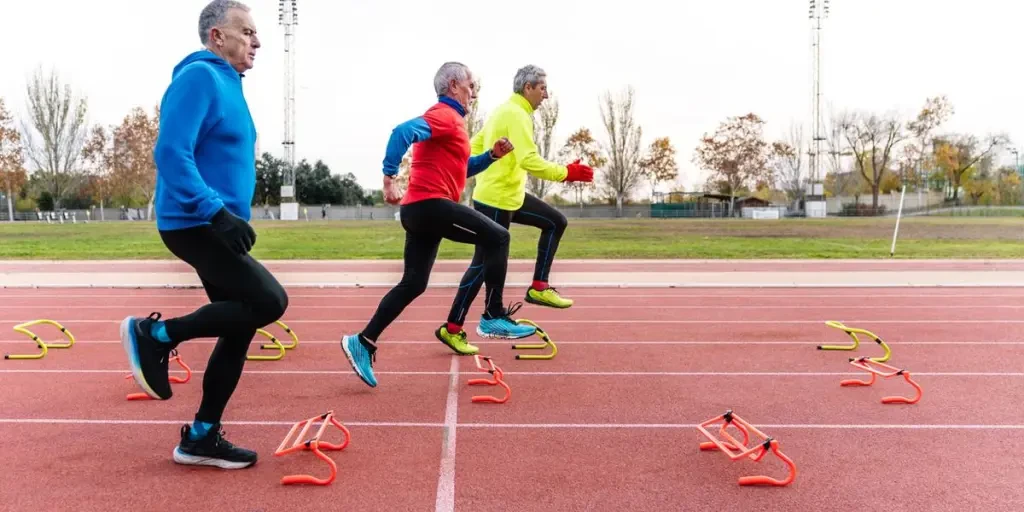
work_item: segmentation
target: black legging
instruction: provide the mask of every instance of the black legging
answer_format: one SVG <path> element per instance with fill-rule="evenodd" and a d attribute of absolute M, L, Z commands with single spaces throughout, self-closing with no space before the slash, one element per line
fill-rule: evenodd
<path fill-rule="evenodd" d="M 501 210 L 478 202 L 474 202 L 475 209 L 508 230 L 511 222 L 541 229 L 533 279 L 537 281 L 547 281 L 553 260 L 560 241 L 567 226 L 567 220 L 563 214 L 543 201 L 527 192 L 522 206 L 516 211 Z M 479 279 L 481 266 L 490 260 L 479 249 L 475 252 L 472 262 L 462 278 L 447 321 L 459 325 L 464 323 L 466 315 L 482 284 Z"/>
<path fill-rule="evenodd" d="M 488 286 L 488 294 L 485 305 L 487 312 L 493 316 L 499 316 L 503 313 L 502 298 L 506 273 L 510 237 L 507 229 L 467 206 L 444 199 L 430 199 L 405 205 L 400 208 L 400 220 L 406 232 L 404 255 L 404 273 L 401 281 L 383 297 L 374 315 L 361 333 L 366 339 L 375 342 L 381 334 L 402 312 L 409 304 L 426 290 L 430 274 L 442 239 L 476 245 L 476 252 L 485 254 L 488 263 L 481 271 Z"/>
<path fill-rule="evenodd" d="M 267 269 L 248 254 L 242 255 L 233 252 L 219 240 L 207 225 L 193 228 L 159 232 L 164 243 L 172 253 L 195 269 L 211 302 L 187 315 L 166 320 L 167 333 L 174 344 L 197 338 L 217 337 L 217 343 L 209 359 L 203 382 L 203 395 L 196 419 L 203 422 L 218 424 L 227 404 L 241 377 L 248 349 L 258 329 L 270 324 L 281 318 L 288 306 L 288 297 L 283 287 Z"/>

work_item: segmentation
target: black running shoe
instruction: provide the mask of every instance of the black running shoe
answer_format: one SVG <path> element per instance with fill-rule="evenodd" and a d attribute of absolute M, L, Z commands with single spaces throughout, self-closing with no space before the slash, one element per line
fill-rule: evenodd
<path fill-rule="evenodd" d="M 151 397 L 155 399 L 166 400 L 171 398 L 173 394 L 168 377 L 168 367 L 171 350 L 175 347 L 173 343 L 163 343 L 153 337 L 150 333 L 150 325 L 161 317 L 160 313 L 152 313 L 146 318 L 141 320 L 131 316 L 125 318 L 122 322 L 120 328 L 120 334 L 123 347 L 128 357 L 134 379 L 143 390 Z"/>
<path fill-rule="evenodd" d="M 251 466 L 257 462 L 257 456 L 256 452 L 235 446 L 223 438 L 224 432 L 220 430 L 220 425 L 216 425 L 208 431 L 205 437 L 198 440 L 191 440 L 191 426 L 187 424 L 182 426 L 180 443 L 173 453 L 173 458 L 176 463 L 187 465 L 213 466 L 225 469 L 241 469 Z"/>

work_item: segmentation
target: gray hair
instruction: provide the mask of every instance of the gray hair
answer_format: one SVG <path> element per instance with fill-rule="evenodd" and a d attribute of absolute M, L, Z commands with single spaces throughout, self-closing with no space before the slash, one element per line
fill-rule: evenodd
<path fill-rule="evenodd" d="M 434 79 L 434 87 L 435 91 L 438 96 L 447 94 L 449 90 L 449 85 L 452 80 L 463 80 L 468 78 L 468 67 L 460 62 L 449 61 L 443 64 L 436 73 Z"/>
<path fill-rule="evenodd" d="M 514 77 L 513 92 L 519 94 L 523 93 L 527 84 L 532 84 L 536 85 L 539 81 L 546 78 L 546 72 L 540 67 L 533 65 L 528 65 L 519 69 Z"/>
<path fill-rule="evenodd" d="M 199 19 L 199 30 L 200 40 L 203 45 L 208 44 L 209 31 L 213 28 L 226 22 L 227 18 L 227 12 L 232 9 L 240 9 L 249 13 L 249 7 L 244 3 L 234 0 L 213 0 L 202 10 Z"/>

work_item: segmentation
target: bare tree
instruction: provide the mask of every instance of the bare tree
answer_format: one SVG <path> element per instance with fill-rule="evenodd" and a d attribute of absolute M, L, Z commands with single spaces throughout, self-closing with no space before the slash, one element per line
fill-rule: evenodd
<path fill-rule="evenodd" d="M 537 146 L 539 155 L 545 160 L 552 161 L 552 153 L 554 134 L 554 128 L 557 123 L 559 112 L 559 105 L 556 98 L 548 98 L 535 112 L 533 140 Z M 553 185 L 550 181 L 538 178 L 532 175 L 528 175 L 527 188 L 529 192 L 542 199 L 543 199 Z"/>
<path fill-rule="evenodd" d="M 771 147 L 769 163 L 770 167 L 773 172 L 773 182 L 777 182 L 779 188 L 786 193 L 787 197 L 791 202 L 804 197 L 804 172 L 802 151 L 804 146 L 802 127 L 795 123 L 790 126 L 789 134 L 785 140 L 774 142 Z"/>
<path fill-rule="evenodd" d="M 697 148 L 694 160 L 698 166 L 711 172 L 707 183 L 728 192 L 730 196 L 730 213 L 736 216 L 735 199 L 738 191 L 746 187 L 751 187 L 760 181 L 765 180 L 768 174 L 768 144 L 763 140 L 762 131 L 764 121 L 755 114 L 749 113 L 740 117 L 732 117 L 723 122 L 712 135 L 705 134 Z"/>
<path fill-rule="evenodd" d="M 939 96 L 927 99 L 924 106 L 915 119 L 907 123 L 907 128 L 912 138 L 904 147 L 903 161 L 900 166 L 901 170 L 901 177 L 904 182 L 911 182 L 920 186 L 921 178 L 926 161 L 935 152 L 928 149 L 932 142 L 932 133 L 951 116 L 954 114 L 954 108 L 946 96 Z M 915 179 L 907 179 L 912 175 Z"/>
<path fill-rule="evenodd" d="M 87 133 L 86 125 L 87 101 L 84 97 L 76 98 L 68 84 L 63 84 L 55 72 L 46 75 L 38 68 L 27 86 L 29 121 L 24 130 L 26 136 L 25 147 L 28 157 L 33 163 L 43 184 L 52 196 L 55 208 L 59 208 L 61 201 L 81 184 L 83 173 L 78 163 Z M 35 132 L 41 140 L 36 141 Z"/>
<path fill-rule="evenodd" d="M 14 206 L 16 191 L 20 191 L 26 182 L 27 178 L 23 163 L 24 157 L 20 134 L 14 125 L 14 118 L 6 108 L 3 98 L 0 98 L 0 190 L 6 192 L 8 207 L 9 221 L 14 223 Z"/>
<path fill-rule="evenodd" d="M 883 116 L 872 114 L 853 114 L 845 117 L 842 123 L 842 130 L 845 140 L 855 155 L 856 168 L 872 188 L 872 209 L 877 212 L 880 185 L 889 167 L 895 160 L 894 150 L 906 137 L 903 124 L 894 114 Z"/>
<path fill-rule="evenodd" d="M 642 128 L 635 123 L 633 112 L 634 102 L 634 89 L 628 86 L 617 103 L 610 93 L 604 95 L 604 104 L 601 109 L 602 121 L 607 132 L 609 141 L 605 146 L 605 152 L 608 157 L 607 166 L 601 176 L 604 186 L 615 195 L 617 214 L 621 216 L 624 201 L 644 179 L 644 172 L 639 164 L 642 157 L 641 148 Z"/>

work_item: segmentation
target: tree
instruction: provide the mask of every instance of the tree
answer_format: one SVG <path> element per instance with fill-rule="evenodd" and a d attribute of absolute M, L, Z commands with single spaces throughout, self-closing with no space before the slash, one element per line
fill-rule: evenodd
<path fill-rule="evenodd" d="M 554 135 L 554 128 L 557 122 L 559 114 L 559 105 L 556 98 L 548 98 L 535 112 L 533 140 L 537 146 L 539 155 L 546 160 L 551 161 Z M 528 175 L 527 188 L 531 193 L 543 199 L 553 184 L 552 182 L 538 178 L 532 175 Z"/>
<path fill-rule="evenodd" d="M 634 104 L 634 89 L 628 86 L 617 102 L 610 93 L 606 93 L 601 111 L 602 121 L 608 136 L 605 152 L 607 156 L 607 165 L 601 176 L 604 187 L 615 195 L 617 212 L 621 217 L 623 202 L 635 189 L 645 176 L 639 164 L 642 154 L 640 149 L 642 132 L 641 127 L 635 123 L 633 112 Z"/>
<path fill-rule="evenodd" d="M 3 98 L 0 98 L 0 191 L 5 192 L 7 199 L 9 221 L 14 223 L 14 204 L 16 195 L 27 182 L 27 176 L 23 164 L 24 158 L 20 132 L 15 128 L 13 116 L 7 109 Z"/>
<path fill-rule="evenodd" d="M 558 153 L 559 160 L 563 162 L 571 162 L 578 159 L 584 164 L 596 169 L 600 169 L 608 162 L 602 153 L 600 145 L 593 137 L 589 129 L 582 127 L 569 136 L 569 137 Z M 581 182 L 571 182 L 562 184 L 565 188 L 573 192 L 578 204 L 582 210 L 584 192 L 589 188 L 593 188 L 593 183 Z"/>
<path fill-rule="evenodd" d="M 146 219 L 151 218 L 156 184 L 156 168 L 153 152 L 159 133 L 159 108 L 155 107 L 154 114 L 151 118 L 141 107 L 136 107 L 123 119 L 122 124 L 114 131 L 114 144 L 123 151 L 121 158 L 123 164 L 118 169 L 126 174 L 122 179 L 128 196 L 147 206 Z"/>
<path fill-rule="evenodd" d="M 907 137 L 903 125 L 895 115 L 884 116 L 856 114 L 846 116 L 842 122 L 842 130 L 844 137 L 854 154 L 856 167 L 871 187 L 872 193 L 872 210 L 877 211 L 880 185 L 894 158 L 894 148 Z"/>
<path fill-rule="evenodd" d="M 980 141 L 974 134 L 954 134 L 935 140 L 935 156 L 937 165 L 946 175 L 952 184 L 953 198 L 956 204 L 960 204 L 959 190 L 963 183 L 964 174 L 970 169 L 987 157 L 991 156 L 992 151 L 997 147 L 1009 143 L 1009 138 L 1004 134 L 991 135 Z"/>
<path fill-rule="evenodd" d="M 470 139 L 483 127 L 485 120 L 485 116 L 480 113 L 479 106 L 479 92 L 482 87 L 482 81 L 478 78 L 475 83 L 478 95 L 477 99 L 472 100 L 470 105 L 467 109 L 465 119 L 465 123 L 468 135 Z M 399 190 L 403 190 L 408 184 L 408 175 L 409 163 L 411 163 L 411 148 L 404 157 L 402 162 L 405 166 L 400 166 L 400 173 L 398 177 Z M 471 177 L 466 180 L 461 198 L 469 205 L 475 185 L 475 177 Z M 408 164 L 406 158 L 410 159 Z"/>
<path fill-rule="evenodd" d="M 907 123 L 907 129 L 912 137 L 910 141 L 904 146 L 904 160 L 901 166 L 901 173 L 904 180 L 919 184 L 923 169 L 932 153 L 928 151 L 928 147 L 932 142 L 932 133 L 954 113 L 953 107 L 946 95 L 927 99 L 924 106 L 915 119 Z M 912 181 L 905 178 L 912 172 L 915 177 Z"/>
<path fill-rule="evenodd" d="M 87 110 L 87 98 L 76 98 L 72 92 L 70 85 L 62 84 L 55 71 L 46 76 L 38 68 L 27 86 L 29 122 L 24 131 L 26 135 L 25 148 L 43 183 L 53 199 L 55 209 L 61 207 L 61 201 L 80 184 L 82 176 L 78 163 L 86 134 L 85 121 Z M 39 132 L 38 142 L 33 132 Z"/>
<path fill-rule="evenodd" d="M 769 159 L 769 166 L 773 176 L 773 181 L 785 193 L 788 200 L 794 201 L 804 197 L 804 171 L 802 153 L 804 146 L 802 127 L 798 125 L 792 124 L 787 139 L 773 142 L 770 148 Z"/>
<path fill-rule="evenodd" d="M 654 140 L 647 149 L 646 153 L 639 163 L 639 167 L 652 185 L 652 190 L 656 190 L 658 184 L 662 182 L 672 182 L 678 177 L 678 165 L 675 159 L 676 150 L 668 137 L 662 137 Z"/>
<path fill-rule="evenodd" d="M 88 176 L 87 181 L 89 190 L 94 199 L 98 199 L 100 208 L 100 219 L 105 221 L 105 204 L 107 199 L 111 198 L 111 186 L 110 182 L 112 171 L 117 165 L 117 159 L 106 130 L 102 125 L 96 125 L 92 129 L 88 138 L 83 147 L 81 156 L 85 162 L 85 172 Z"/>
<path fill-rule="evenodd" d="M 763 140 L 762 131 L 764 121 L 755 114 L 750 113 L 739 117 L 732 117 L 721 123 L 713 135 L 705 134 L 696 149 L 695 164 L 711 173 L 707 181 L 720 183 L 730 196 L 730 212 L 735 215 L 735 200 L 738 190 L 755 188 L 758 182 L 769 178 L 768 163 L 768 144 Z"/>

